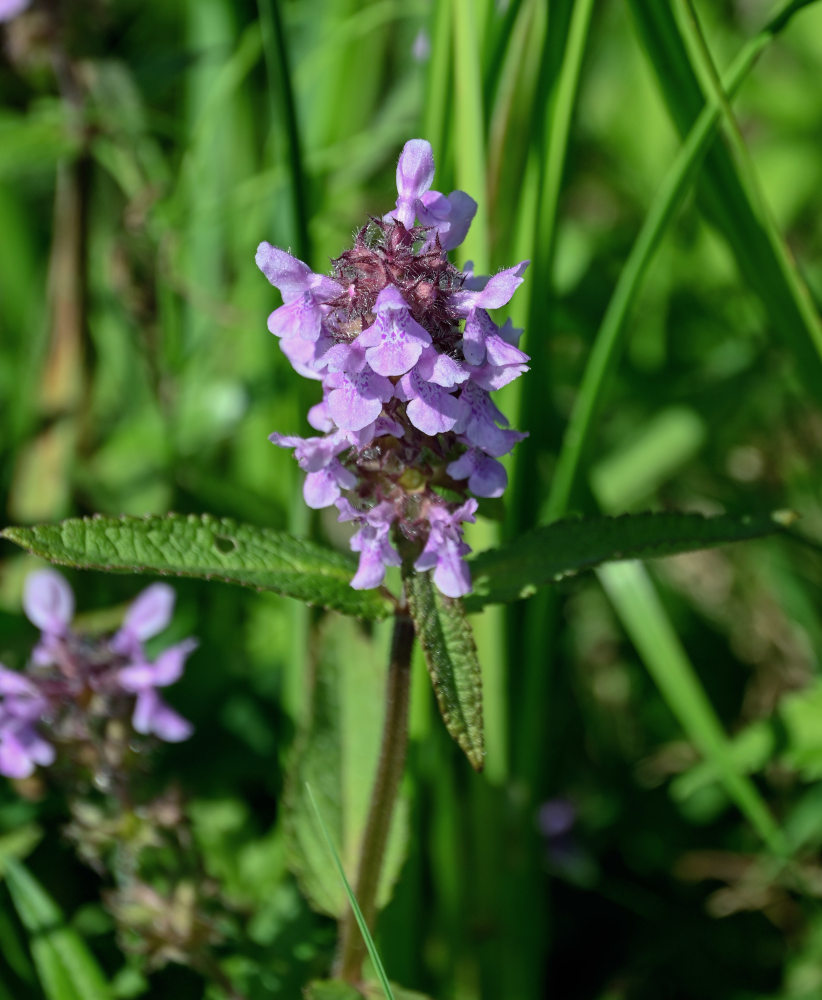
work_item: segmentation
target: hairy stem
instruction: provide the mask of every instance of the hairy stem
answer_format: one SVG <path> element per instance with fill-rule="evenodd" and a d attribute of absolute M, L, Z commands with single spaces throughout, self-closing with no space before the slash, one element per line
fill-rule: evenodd
<path fill-rule="evenodd" d="M 403 603 L 395 619 L 386 690 L 386 707 L 380 755 L 372 793 L 369 813 L 363 838 L 355 888 L 355 894 L 368 928 L 373 930 L 378 908 L 377 901 L 379 882 L 398 791 L 404 767 L 407 744 L 411 654 L 415 635 L 413 625 Z M 366 948 L 352 911 L 348 910 L 341 922 L 339 952 L 335 970 L 337 975 L 352 983 L 360 983 Z"/>

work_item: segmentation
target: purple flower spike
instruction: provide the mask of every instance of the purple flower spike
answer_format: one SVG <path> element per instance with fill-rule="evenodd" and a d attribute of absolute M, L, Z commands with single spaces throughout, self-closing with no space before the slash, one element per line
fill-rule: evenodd
<path fill-rule="evenodd" d="M 461 596 L 471 588 L 461 524 L 474 519 L 476 500 L 467 496 L 498 497 L 504 492 L 508 476 L 496 458 L 505 454 L 524 436 L 510 428 L 489 394 L 527 372 L 529 357 L 518 348 L 519 334 L 508 320 L 500 327 L 487 312 L 505 305 L 522 282 L 527 261 L 488 277 L 476 276 L 469 264 L 462 273 L 448 260 L 447 251 L 462 243 L 478 207 L 467 193 L 433 191 L 434 163 L 430 143 L 416 138 L 405 143 L 397 169 L 396 210 L 371 220 L 358 232 L 353 246 L 333 261 L 333 276 L 324 281 L 291 255 L 262 243 L 257 264 L 283 294 L 284 305 L 271 316 L 270 325 L 297 371 L 322 383 L 323 399 L 309 410 L 309 424 L 324 436 L 304 439 L 271 435 L 276 444 L 292 447 L 305 474 L 304 495 L 307 505 L 318 508 L 335 503 L 342 519 L 358 522 L 350 545 L 361 556 L 352 587 L 378 587 L 388 566 L 400 564 L 393 543 L 403 538 L 404 552 L 420 571 L 432 570 L 435 584 L 448 596 Z M 458 497 L 445 500 L 440 491 L 444 483 Z"/>
<path fill-rule="evenodd" d="M 30 573 L 25 582 L 23 598 L 23 607 L 27 617 L 35 625 L 46 635 L 61 636 L 66 633 L 74 615 L 74 597 L 70 587 L 62 575 L 50 568 Z"/>
<path fill-rule="evenodd" d="M 53 764 L 58 748 L 68 767 L 80 765 L 84 772 L 102 767 L 111 770 L 128 752 L 120 736 L 114 745 L 108 735 L 110 720 L 124 725 L 130 715 L 134 730 L 174 742 L 188 737 L 193 727 L 159 698 L 157 689 L 175 683 L 182 674 L 187 658 L 197 645 L 196 639 L 186 639 L 162 651 L 153 662 L 147 658 L 143 643 L 167 627 L 174 607 L 174 593 L 166 583 L 155 583 L 144 589 L 129 606 L 120 629 L 114 635 L 86 636 L 70 628 L 75 602 L 67 582 L 52 569 L 29 574 L 24 587 L 24 611 L 43 631 L 25 671 L 18 673 L 0 665 L 0 774 L 13 778 L 28 778 L 37 767 Z M 54 733 L 56 748 L 47 738 Z"/>
<path fill-rule="evenodd" d="M 365 359 L 373 370 L 382 376 L 399 376 L 410 370 L 418 361 L 424 347 L 432 343 L 431 336 L 411 315 L 409 306 L 395 287 L 388 285 L 380 292 L 375 304 L 376 322 L 358 337 L 359 345 L 367 347 Z"/>

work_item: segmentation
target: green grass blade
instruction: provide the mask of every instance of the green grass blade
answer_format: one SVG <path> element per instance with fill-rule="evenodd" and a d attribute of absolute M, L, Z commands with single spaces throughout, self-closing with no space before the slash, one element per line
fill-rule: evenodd
<path fill-rule="evenodd" d="M 544 332 L 549 325 L 550 309 L 547 292 L 551 286 L 554 267 L 558 205 L 569 139 L 570 129 L 593 8 L 592 0 L 584 0 L 575 4 L 560 3 L 551 6 L 543 61 L 550 64 L 551 48 L 562 28 L 566 27 L 564 46 L 559 56 L 555 80 L 543 85 L 543 96 L 547 109 L 540 124 L 543 141 L 539 169 L 530 163 L 526 176 L 536 177 L 536 211 L 519 219 L 521 231 L 529 233 L 529 239 L 520 243 L 532 261 L 531 271 L 524 286 L 528 299 L 524 347 L 532 357 L 534 370 L 548 370 L 548 343 Z M 544 435 L 535 430 L 543 424 L 544 388 L 536 378 L 514 386 L 512 395 L 522 394 L 514 409 L 519 415 L 516 424 L 532 429 L 533 437 L 521 444 L 516 454 L 512 503 L 515 511 L 515 530 L 520 531 L 533 522 L 535 499 L 528 486 L 537 453 L 544 443 Z"/>
<path fill-rule="evenodd" d="M 336 850 L 316 801 L 310 785 L 306 782 L 306 790 L 325 841 L 343 885 L 372 962 L 387 1000 L 394 1000 L 394 996 L 383 965 L 381 959 L 357 901 L 346 876 L 341 860 Z"/>
<path fill-rule="evenodd" d="M 718 143 L 708 154 L 698 188 L 700 202 L 707 216 L 723 234 L 749 287 L 759 296 L 769 315 L 771 326 L 782 335 L 795 356 L 797 373 L 815 398 L 822 396 L 822 325 L 804 286 L 778 234 L 762 217 L 727 147 Z M 658 79 L 661 91 L 679 133 L 685 136 L 706 102 L 683 40 L 671 4 L 648 4 L 640 0 L 628 0 L 631 11 Z M 782 7 L 758 36 L 773 37 L 781 31 L 795 14 L 815 0 L 794 0 Z"/>
<path fill-rule="evenodd" d="M 803 279 L 770 210 L 759 180 L 756 168 L 719 77 L 691 0 L 684 0 L 689 16 L 680 19 L 683 34 L 695 69 L 709 91 L 711 101 L 719 103 L 723 111 L 736 161 L 739 179 L 758 222 L 777 260 L 786 289 L 792 297 L 798 314 L 804 323 L 806 333 L 818 355 L 822 356 L 822 320 Z M 789 5 L 789 10 L 780 15 L 780 23 L 787 24 L 791 15 L 815 0 L 802 0 Z"/>
<path fill-rule="evenodd" d="M 295 101 L 288 49 L 285 39 L 279 0 L 258 0 L 258 8 L 263 37 L 263 45 L 269 85 L 270 103 L 273 111 L 279 114 L 286 137 L 288 172 L 293 210 L 294 239 L 295 253 L 302 260 L 308 262 L 312 260 L 312 248 L 308 223 L 310 209 L 302 149 L 303 145 Z"/>
<path fill-rule="evenodd" d="M 771 851 L 778 855 L 786 853 L 786 842 L 767 806 L 752 782 L 738 767 L 720 722 L 670 623 L 646 570 L 639 563 L 623 562 L 601 567 L 597 574 L 645 665 L 666 701 L 688 736 L 707 760 L 711 761 L 727 793 Z"/>
<path fill-rule="evenodd" d="M 111 992 L 100 967 L 82 939 L 73 928 L 66 925 L 59 907 L 21 863 L 12 858 L 5 861 L 5 877 L 13 903 L 23 924 L 32 937 L 32 954 L 45 991 L 51 1000 L 109 1000 Z"/>
<path fill-rule="evenodd" d="M 455 89 L 455 169 L 457 186 L 471 195 L 478 203 L 477 213 L 461 250 L 464 257 L 472 259 L 476 269 L 480 274 L 489 267 L 489 245 L 487 207 L 485 203 L 487 189 L 485 135 L 485 125 L 483 109 L 478 28 L 471 0 L 452 0 L 453 22 Z"/>
<path fill-rule="evenodd" d="M 629 312 L 635 301 L 647 269 L 672 218 L 715 136 L 723 109 L 719 97 L 714 97 L 706 106 L 697 119 L 677 157 L 663 180 L 620 275 L 593 344 L 558 459 L 555 473 L 544 511 L 544 519 L 550 521 L 562 516 L 568 509 L 609 377 L 615 368 L 624 344 Z M 748 42 L 726 76 L 723 88 L 730 96 L 734 94 L 753 67 L 758 57 L 774 36 L 773 26 L 769 25 Z"/>

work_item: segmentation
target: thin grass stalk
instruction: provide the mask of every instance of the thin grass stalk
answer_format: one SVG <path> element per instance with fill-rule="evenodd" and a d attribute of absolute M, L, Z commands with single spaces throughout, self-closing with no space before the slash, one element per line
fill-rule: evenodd
<path fill-rule="evenodd" d="M 285 37 L 279 0 L 258 0 L 258 9 L 263 38 L 263 47 L 269 85 L 270 102 L 274 113 L 279 112 L 287 138 L 287 161 L 293 208 L 294 237 L 296 256 L 307 262 L 312 262 L 312 245 L 309 229 L 310 208 L 302 148 L 302 140 L 292 81 L 289 52 Z"/>

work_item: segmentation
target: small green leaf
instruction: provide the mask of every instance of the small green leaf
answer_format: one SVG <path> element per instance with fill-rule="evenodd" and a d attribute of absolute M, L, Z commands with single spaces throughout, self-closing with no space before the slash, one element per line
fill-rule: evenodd
<path fill-rule="evenodd" d="M 307 898 L 317 910 L 340 919 L 348 910 L 348 899 L 342 882 L 329 861 L 328 850 L 305 786 L 309 783 L 349 881 L 355 883 L 379 754 L 384 716 L 386 673 L 384 655 L 353 621 L 329 616 L 320 633 L 311 714 L 306 728 L 299 737 L 286 782 L 286 840 L 289 864 Z M 400 792 L 388 842 L 378 900 L 379 906 L 386 904 L 405 858 L 407 843 L 408 801 Z"/>
<path fill-rule="evenodd" d="M 729 515 L 707 516 L 690 513 L 649 513 L 564 520 L 536 528 L 507 545 L 483 552 L 470 561 L 474 592 L 465 600 L 466 610 L 473 612 L 488 604 L 512 601 L 530 596 L 540 587 L 608 561 L 667 556 L 781 532 L 794 517 L 788 512 L 739 517 Z"/>
<path fill-rule="evenodd" d="M 13 902 L 21 921 L 31 936 L 31 952 L 42 986 L 49 1000 L 110 1000 L 111 993 L 102 971 L 85 943 L 75 930 L 65 924 L 63 915 L 58 906 L 22 864 L 9 858 L 6 862 L 5 878 Z"/>
<path fill-rule="evenodd" d="M 59 523 L 5 529 L 0 535 L 52 562 L 79 568 L 119 572 L 168 574 L 219 580 L 290 596 L 308 603 L 369 619 L 379 619 L 393 613 L 393 600 L 386 590 L 355 591 L 349 586 L 356 567 L 347 556 L 276 530 L 206 515 L 171 515 L 140 518 L 127 516 L 70 519 Z"/>
<path fill-rule="evenodd" d="M 478 771 L 482 769 L 484 761 L 484 747 L 481 673 L 471 629 L 461 601 L 443 596 L 433 583 L 429 573 L 413 574 L 406 581 L 409 607 L 423 651 L 442 717 L 450 734 L 466 754 L 472 766 Z"/>

